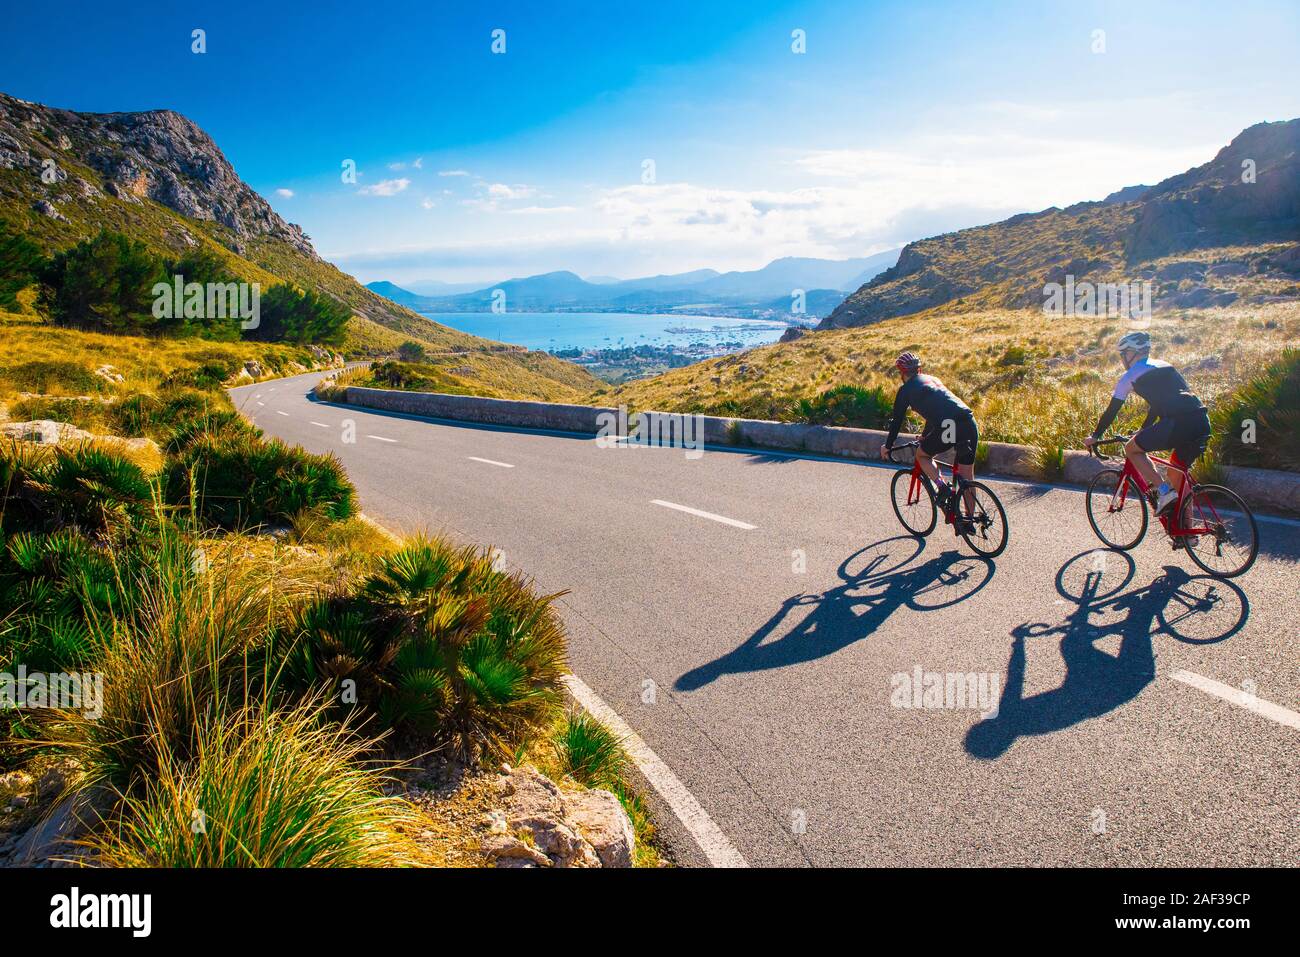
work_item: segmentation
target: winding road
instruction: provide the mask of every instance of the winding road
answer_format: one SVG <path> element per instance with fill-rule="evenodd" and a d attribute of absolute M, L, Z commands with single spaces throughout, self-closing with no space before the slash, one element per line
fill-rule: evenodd
<path fill-rule="evenodd" d="M 637 735 L 652 763 L 650 799 L 681 863 L 779 865 L 1295 865 L 1300 859 L 1300 627 L 1300 521 L 1261 518 L 1261 555 L 1255 567 L 1235 583 L 1210 580 L 1156 533 L 1129 555 L 1098 551 L 1078 490 L 991 479 L 1009 514 L 1012 542 L 995 563 L 973 558 L 943 524 L 923 543 L 904 535 L 888 503 L 888 466 L 713 448 L 693 459 L 677 448 L 599 447 L 587 437 L 436 421 L 314 401 L 315 373 L 231 389 L 232 400 L 265 432 L 344 462 L 367 513 L 396 531 L 432 530 L 496 548 L 547 592 L 569 590 L 559 605 L 569 631 L 572 673 Z"/>

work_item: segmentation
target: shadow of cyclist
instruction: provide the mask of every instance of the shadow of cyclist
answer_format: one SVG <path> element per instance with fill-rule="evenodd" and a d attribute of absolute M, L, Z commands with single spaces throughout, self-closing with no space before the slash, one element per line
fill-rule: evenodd
<path fill-rule="evenodd" d="M 913 566 L 912 562 L 924 551 L 924 542 L 906 535 L 869 545 L 843 560 L 837 572 L 843 583 L 820 594 L 801 594 L 788 597 L 768 620 L 736 649 L 679 677 L 673 686 L 680 691 L 696 690 L 727 674 L 779 668 L 827 656 L 875 632 L 894 612 L 905 606 L 922 612 L 947 607 L 972 596 L 990 581 L 995 567 L 988 559 L 965 556 L 951 549 Z M 810 610 L 778 637 L 772 638 L 801 606 Z"/>
<path fill-rule="evenodd" d="M 1205 576 L 1191 577 L 1182 567 L 1170 566 L 1147 587 L 1116 594 L 1133 577 L 1133 560 L 1123 553 L 1094 551 L 1078 555 L 1063 565 L 1057 577 L 1057 592 L 1078 603 L 1061 624 L 1025 623 L 1012 630 L 1013 641 L 1004 688 L 997 712 L 969 729 L 964 745 L 971 756 L 992 761 L 1006 753 L 1018 737 L 1052 733 L 1108 712 L 1136 698 L 1156 675 L 1152 635 L 1166 633 L 1185 641 L 1223 640 L 1242 629 L 1250 608 L 1241 590 L 1221 582 L 1204 585 Z M 1060 651 L 1066 667 L 1065 679 L 1058 688 L 1024 698 L 1025 639 L 1060 634 Z M 1224 612 L 1231 620 L 1225 627 L 1221 616 L 1215 638 L 1188 638 L 1179 629 L 1200 616 L 1213 615 Z M 1066 573 L 1077 561 L 1099 554 L 1108 556 L 1101 566 L 1086 571 L 1077 597 L 1065 588 Z M 1106 564 L 1118 558 L 1128 565 L 1120 585 L 1103 589 Z M 1120 636 L 1119 654 L 1113 656 L 1096 646 L 1099 639 L 1112 635 Z"/>

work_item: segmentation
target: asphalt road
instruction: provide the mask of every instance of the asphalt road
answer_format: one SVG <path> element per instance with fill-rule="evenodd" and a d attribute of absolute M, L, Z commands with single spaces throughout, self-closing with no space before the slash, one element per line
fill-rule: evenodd
<path fill-rule="evenodd" d="M 571 635 L 571 667 L 667 764 L 751 865 L 1295 865 L 1300 859 L 1300 660 L 1296 610 L 1300 581 L 1300 522 L 1261 519 L 1261 558 L 1233 584 L 1209 580 L 1155 530 L 1130 556 L 1098 552 L 1079 491 L 992 480 L 1009 513 L 1012 543 L 994 563 L 974 558 L 943 524 L 923 543 L 904 535 L 888 503 L 888 467 L 713 449 L 693 460 L 678 448 L 598 447 L 592 439 L 424 420 L 309 400 L 313 374 L 232 389 L 233 400 L 267 433 L 343 460 L 367 513 L 397 531 L 433 530 L 496 547 L 547 591 L 570 590 L 560 606 Z M 984 702 L 911 693 L 917 671 L 971 676 Z M 703 860 L 675 821 L 664 825 L 687 862 Z"/>

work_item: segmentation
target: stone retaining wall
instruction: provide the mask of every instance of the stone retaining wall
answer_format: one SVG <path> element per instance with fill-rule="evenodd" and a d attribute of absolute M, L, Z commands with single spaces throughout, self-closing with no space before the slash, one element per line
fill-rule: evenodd
<path fill-rule="evenodd" d="M 346 388 L 347 403 L 380 410 L 487 424 L 547 429 L 595 435 L 605 422 L 619 422 L 615 435 L 627 432 L 615 408 L 354 387 Z M 706 416 L 699 416 L 705 444 L 798 452 L 861 460 L 878 460 L 878 450 L 887 435 L 882 431 L 806 424 Z M 1300 474 L 1229 466 L 1224 469 L 1227 483 L 1253 505 L 1300 515 Z M 988 441 L 986 461 L 977 467 L 977 472 L 1042 481 L 1031 447 Z M 1084 485 L 1107 464 L 1078 450 L 1064 453 L 1064 481 Z M 643 416 L 679 418 L 678 414 L 647 411 Z M 670 434 L 655 427 L 651 434 Z"/>

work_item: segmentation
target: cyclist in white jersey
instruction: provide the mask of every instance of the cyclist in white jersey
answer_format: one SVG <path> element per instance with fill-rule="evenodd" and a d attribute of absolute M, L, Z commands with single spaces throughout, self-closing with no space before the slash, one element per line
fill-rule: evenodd
<path fill-rule="evenodd" d="M 1173 485 L 1161 479 L 1147 452 L 1172 449 L 1171 463 L 1187 470 L 1207 447 L 1211 432 L 1207 410 L 1199 399 L 1191 393 L 1185 380 L 1168 362 L 1150 358 L 1150 335 L 1140 331 L 1127 334 L 1117 344 L 1126 370 L 1116 385 L 1111 402 L 1101 417 L 1093 434 L 1084 441 L 1089 448 L 1100 438 L 1113 421 L 1129 394 L 1135 392 L 1149 403 L 1149 411 L 1142 427 L 1125 446 L 1125 454 L 1150 487 L 1157 487 L 1156 514 L 1166 512 L 1178 499 L 1183 473 L 1174 468 L 1168 472 Z"/>

